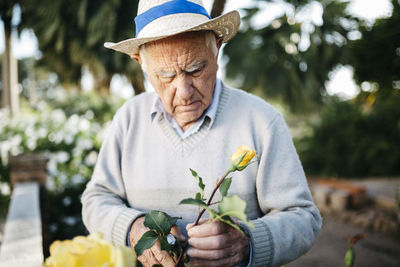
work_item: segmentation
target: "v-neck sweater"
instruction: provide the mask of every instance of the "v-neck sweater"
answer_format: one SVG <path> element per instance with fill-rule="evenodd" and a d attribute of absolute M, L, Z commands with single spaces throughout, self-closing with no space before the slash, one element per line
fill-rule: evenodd
<path fill-rule="evenodd" d="M 270 105 L 262 99 L 241 90 L 228 88 L 223 85 L 214 122 L 210 128 L 207 117 L 198 132 L 184 139 L 180 138 L 161 113 L 150 117 L 152 104 L 157 96 L 153 93 L 145 93 L 128 100 L 117 112 L 101 148 L 93 175 L 84 192 L 82 198 L 84 223 L 90 232 L 101 232 L 106 239 L 117 245 L 126 245 L 126 238 L 133 220 L 152 210 L 161 210 L 172 216 L 183 217 L 177 223 L 185 233 L 186 224 L 194 222 L 198 213 L 197 207 L 177 204 L 183 199 L 195 196 L 198 191 L 196 180 L 191 176 L 190 168 L 196 171 L 203 179 L 205 186 L 205 197 L 209 197 L 217 179 L 221 177 L 230 166 L 230 155 L 241 145 L 246 145 L 257 150 L 258 161 L 240 172 L 236 172 L 231 175 L 233 179 L 229 194 L 237 194 L 247 203 L 246 214 L 253 223 L 255 228 L 246 228 L 251 240 L 254 266 L 278 266 L 293 260 L 306 252 L 312 245 L 321 227 L 321 217 L 312 199 L 303 170 L 283 117 Z"/>

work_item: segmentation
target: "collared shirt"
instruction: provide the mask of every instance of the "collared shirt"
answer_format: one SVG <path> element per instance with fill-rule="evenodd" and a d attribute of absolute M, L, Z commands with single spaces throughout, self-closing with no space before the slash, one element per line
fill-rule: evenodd
<path fill-rule="evenodd" d="M 154 103 L 151 112 L 152 120 L 155 113 L 163 113 L 164 117 L 173 128 L 177 134 L 182 140 L 193 134 L 199 131 L 200 128 L 203 124 L 206 117 L 210 119 L 209 129 L 211 127 L 214 121 L 216 114 L 218 106 L 219 99 L 222 89 L 222 84 L 221 80 L 217 79 L 215 85 L 212 101 L 210 105 L 199 119 L 191 126 L 184 132 L 174 117 L 167 113 L 159 97 L 158 96 Z"/>

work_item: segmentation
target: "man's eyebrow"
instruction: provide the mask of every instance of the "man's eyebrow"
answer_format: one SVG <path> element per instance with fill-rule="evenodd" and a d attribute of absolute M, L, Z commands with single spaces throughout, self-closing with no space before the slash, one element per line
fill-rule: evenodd
<path fill-rule="evenodd" d="M 190 73 L 194 72 L 201 69 L 205 66 L 206 66 L 207 62 L 207 60 L 202 60 L 204 61 L 197 62 L 190 66 L 185 69 L 185 72 Z"/>
<path fill-rule="evenodd" d="M 173 71 L 174 72 L 168 72 L 163 70 L 160 70 L 156 71 L 156 73 L 157 75 L 162 77 L 169 78 L 173 77 L 177 74 Z"/>

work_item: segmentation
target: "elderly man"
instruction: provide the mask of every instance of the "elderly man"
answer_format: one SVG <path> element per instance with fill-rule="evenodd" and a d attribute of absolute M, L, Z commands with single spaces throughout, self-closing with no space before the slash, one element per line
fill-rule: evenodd
<path fill-rule="evenodd" d="M 114 44 L 106 43 L 107 47 L 128 54 L 141 65 L 155 91 L 137 96 L 130 100 L 117 112 L 101 149 L 93 176 L 82 197 L 84 221 L 89 231 L 102 232 L 107 239 L 118 245 L 134 246 L 146 229 L 143 224 L 145 214 L 151 210 L 161 210 L 172 216 L 183 217 L 171 231 L 179 240 L 189 242 L 187 253 L 192 264 L 200 266 L 277 266 L 296 259 L 311 247 L 321 227 L 321 217 L 313 202 L 302 168 L 282 115 L 266 102 L 243 91 L 226 87 L 216 76 L 218 67 L 217 60 L 220 47 L 235 35 L 239 26 L 240 20 L 237 10 L 211 20 L 200 1 L 140 0 L 136 25 L 137 37 Z M 235 173 L 230 192 L 237 194 L 247 202 L 247 216 L 254 223 L 254 228 L 245 227 L 247 236 L 220 221 L 192 226 L 197 214 L 197 209 L 177 205 L 181 200 L 195 194 L 197 188 L 188 168 L 194 168 L 203 178 L 206 185 L 214 184 L 216 177 L 220 177 L 230 164 L 228 155 L 241 145 L 247 145 L 256 149 L 259 160 L 244 171 Z M 140 259 L 147 267 L 156 264 L 171 266 L 174 261 L 157 245 L 143 253 Z M 204 193 L 210 195 L 211 186 Z"/>

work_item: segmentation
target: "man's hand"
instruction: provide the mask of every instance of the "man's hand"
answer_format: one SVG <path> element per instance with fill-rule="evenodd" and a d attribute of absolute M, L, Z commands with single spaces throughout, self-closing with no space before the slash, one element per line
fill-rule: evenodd
<path fill-rule="evenodd" d="M 248 259 L 249 255 L 249 241 L 246 235 L 232 227 L 220 221 L 216 220 L 210 223 L 205 223 L 195 226 L 192 224 L 188 225 L 187 228 L 189 238 L 188 242 L 190 246 L 187 252 L 190 258 L 190 263 L 197 266 L 235 266 L 243 261 Z"/>
<path fill-rule="evenodd" d="M 167 251 L 161 250 L 160 243 L 161 242 L 157 241 L 154 246 L 149 249 L 145 250 L 141 256 L 137 259 L 145 266 L 152 266 L 156 264 L 159 264 L 165 267 L 175 266 L 174 261 Z M 135 220 L 132 226 L 129 234 L 130 242 L 132 249 L 134 249 L 134 247 L 139 240 L 143 234 L 149 230 L 149 228 L 145 227 L 143 223 L 144 223 L 144 217 L 140 217 Z M 175 236 L 179 241 L 186 241 L 186 239 L 182 233 L 178 226 L 174 225 L 171 230 L 171 234 Z"/>

